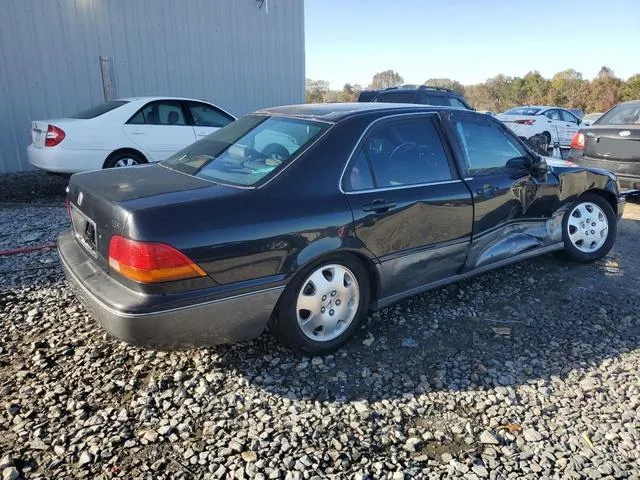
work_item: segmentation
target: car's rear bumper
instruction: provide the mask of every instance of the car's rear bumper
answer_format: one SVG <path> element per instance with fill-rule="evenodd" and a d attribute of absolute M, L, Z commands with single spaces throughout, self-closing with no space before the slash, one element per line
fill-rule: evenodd
<path fill-rule="evenodd" d="M 166 295 L 145 294 L 131 290 L 114 279 L 91 259 L 75 239 L 71 231 L 64 231 L 58 237 L 58 251 L 65 274 L 83 304 L 109 334 L 128 343 L 149 348 L 176 349 L 237 342 L 254 338 L 263 332 L 281 294 L 284 286 L 265 288 L 249 292 L 226 292 L 223 297 L 212 299 L 209 293 L 205 298 L 193 298 L 193 291 L 171 294 L 174 307 L 168 306 Z M 154 308 L 154 296 L 164 304 L 160 309 Z"/>
<path fill-rule="evenodd" d="M 570 160 L 582 167 L 589 168 L 594 168 L 606 170 L 615 174 L 622 190 L 633 190 L 640 189 L 640 162 L 627 161 L 596 159 L 582 155 L 581 151 L 570 150 L 569 159 Z"/>
<path fill-rule="evenodd" d="M 55 173 L 64 173 L 68 174 L 101 169 L 106 158 L 110 152 L 99 150 L 84 150 L 66 149 L 61 145 L 54 147 L 45 147 L 39 148 L 32 144 L 27 147 L 27 154 L 30 164 L 43 170 Z"/>

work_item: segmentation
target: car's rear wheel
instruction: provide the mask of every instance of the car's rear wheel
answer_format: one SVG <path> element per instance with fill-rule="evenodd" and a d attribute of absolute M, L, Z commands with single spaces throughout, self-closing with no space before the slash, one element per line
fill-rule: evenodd
<path fill-rule="evenodd" d="M 122 152 L 115 152 L 109 156 L 105 164 L 104 168 L 117 168 L 134 166 L 139 164 L 146 163 L 144 158 L 140 155 L 134 152 L 126 151 Z"/>
<path fill-rule="evenodd" d="M 566 211 L 563 221 L 563 239 L 566 253 L 571 259 L 581 262 L 593 262 L 605 256 L 612 249 L 617 233 L 617 225 L 615 213 L 608 201 L 599 195 L 592 193 L 586 193 Z"/>
<path fill-rule="evenodd" d="M 270 324 L 270 330 L 280 342 L 290 347 L 309 354 L 318 354 L 330 352 L 344 344 L 353 334 L 366 315 L 370 297 L 370 289 L 366 268 L 355 257 L 344 255 L 327 258 L 306 268 L 293 278 L 283 294 Z"/>

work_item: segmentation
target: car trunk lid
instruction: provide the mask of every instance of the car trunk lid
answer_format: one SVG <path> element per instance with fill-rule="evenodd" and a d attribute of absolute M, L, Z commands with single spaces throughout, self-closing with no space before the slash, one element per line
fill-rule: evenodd
<path fill-rule="evenodd" d="M 185 198 L 199 197 L 197 192 L 216 187 L 214 183 L 176 172 L 158 165 L 146 165 L 129 168 L 119 168 L 73 175 L 70 180 L 68 190 L 68 204 L 75 235 L 79 242 L 95 259 L 103 268 L 107 269 L 109 243 L 112 236 L 117 234 L 128 237 L 130 233 L 128 229 L 129 216 L 137 210 L 161 205 L 169 201 L 178 202 Z"/>
<path fill-rule="evenodd" d="M 613 160 L 633 162 L 640 161 L 640 125 L 621 125 L 617 126 L 605 125 L 595 125 L 588 128 L 581 129 L 585 137 L 584 151 L 584 155 L 588 157 L 605 160 L 609 159 Z"/>

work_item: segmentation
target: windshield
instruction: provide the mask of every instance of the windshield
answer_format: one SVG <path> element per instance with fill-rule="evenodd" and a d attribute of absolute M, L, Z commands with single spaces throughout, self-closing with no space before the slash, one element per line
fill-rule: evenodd
<path fill-rule="evenodd" d="M 187 174 L 221 183 L 242 186 L 255 185 L 281 169 L 330 127 L 327 124 L 284 117 L 249 115 L 234 122 L 191 145 L 162 162 L 164 166 Z"/>
<path fill-rule="evenodd" d="M 601 117 L 596 123 L 599 125 L 627 125 L 640 124 L 640 102 L 636 103 L 619 104 Z"/>
<path fill-rule="evenodd" d="M 517 107 L 519 108 L 514 108 L 509 110 L 504 113 L 506 115 L 536 115 L 541 110 L 540 108 L 526 107 Z"/>
<path fill-rule="evenodd" d="M 89 119 L 94 118 L 108 112 L 125 104 L 129 102 L 126 101 L 109 101 L 82 111 L 70 116 L 70 118 L 81 119 Z"/>

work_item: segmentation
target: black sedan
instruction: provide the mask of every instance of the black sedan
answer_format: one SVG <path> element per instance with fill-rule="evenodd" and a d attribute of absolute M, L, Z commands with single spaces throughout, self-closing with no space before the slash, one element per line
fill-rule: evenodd
<path fill-rule="evenodd" d="M 239 341 L 255 337 L 268 327 L 281 342 L 308 353 L 321 353 L 337 348 L 354 333 L 369 311 L 392 304 L 400 299 L 523 259 L 562 249 L 573 261 L 590 262 L 605 256 L 615 242 L 617 221 L 625 207 L 615 177 L 608 172 L 562 165 L 550 166 L 493 117 L 461 109 L 377 103 L 286 106 L 271 108 L 248 115 L 158 164 L 72 175 L 67 192 L 72 228 L 58 236 L 58 251 L 68 278 L 89 309 L 109 333 L 127 342 L 149 347 L 176 348 Z"/>
<path fill-rule="evenodd" d="M 569 157 L 573 161 L 582 166 L 609 170 L 616 174 L 623 189 L 635 190 L 640 189 L 640 100 L 619 103 L 603 115 L 591 126 L 581 128 L 574 136 Z"/>

